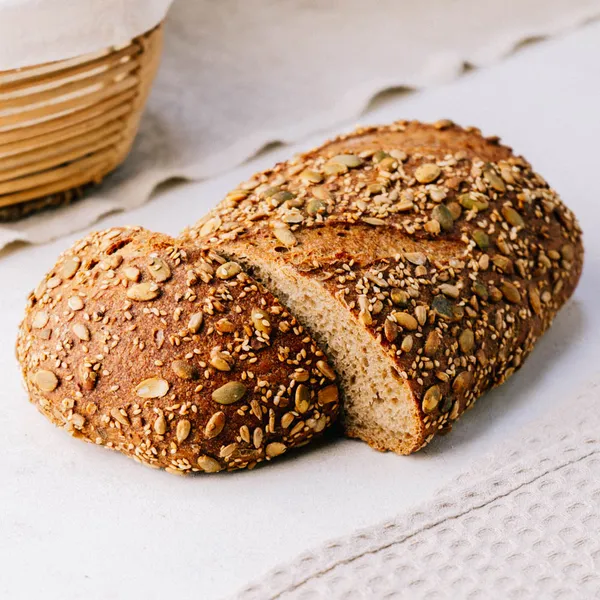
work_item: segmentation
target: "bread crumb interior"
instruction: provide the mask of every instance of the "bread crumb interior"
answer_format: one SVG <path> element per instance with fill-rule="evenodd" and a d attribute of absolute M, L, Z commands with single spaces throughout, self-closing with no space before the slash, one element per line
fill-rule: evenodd
<path fill-rule="evenodd" d="M 275 295 L 281 300 L 320 344 L 332 362 L 340 378 L 344 398 L 341 418 L 347 435 L 362 439 L 378 450 L 391 450 L 404 455 L 420 447 L 420 419 L 410 390 L 401 378 L 394 363 L 380 345 L 343 305 L 318 283 L 300 274 L 292 267 L 264 260 L 259 256 L 233 256 Z"/>

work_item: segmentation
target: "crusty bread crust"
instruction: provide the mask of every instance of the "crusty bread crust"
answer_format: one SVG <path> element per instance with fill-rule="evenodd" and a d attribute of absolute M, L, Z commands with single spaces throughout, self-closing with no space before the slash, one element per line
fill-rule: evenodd
<path fill-rule="evenodd" d="M 292 315 L 264 288 L 233 263 L 228 263 L 218 254 L 185 247 L 173 238 L 136 228 L 116 228 L 88 236 L 66 251 L 32 294 L 18 335 L 17 352 L 31 400 L 46 417 L 78 438 L 117 450 L 143 463 L 178 474 L 200 471 L 214 472 L 249 467 L 272 458 L 319 435 L 338 415 L 338 399 L 335 375 L 317 346 Z"/>
<path fill-rule="evenodd" d="M 375 447 L 405 453 L 419 449 L 437 433 L 450 430 L 452 423 L 488 389 L 501 383 L 519 368 L 555 315 L 577 286 L 583 262 L 581 231 L 573 214 L 524 158 L 516 156 L 496 138 L 484 138 L 476 128 L 463 129 L 446 120 L 431 125 L 402 121 L 389 126 L 362 128 L 255 176 L 230 193 L 222 203 L 182 236 L 185 240 L 216 249 L 256 268 L 293 271 L 295 278 L 319 283 L 325 310 L 344 307 L 380 346 L 396 377 L 409 388 L 419 422 L 412 425 L 419 433 L 403 444 L 375 438 L 352 412 L 350 398 L 345 399 L 344 421 L 348 435 L 364 439 Z M 304 318 L 304 323 L 318 338 L 320 321 L 316 314 L 313 320 Z"/>

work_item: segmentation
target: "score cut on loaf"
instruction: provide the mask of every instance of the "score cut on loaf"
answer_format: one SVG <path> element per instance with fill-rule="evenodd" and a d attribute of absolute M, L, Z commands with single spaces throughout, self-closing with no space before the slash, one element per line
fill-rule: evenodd
<path fill-rule="evenodd" d="M 409 454 L 424 446 L 436 433 L 444 431 L 488 389 L 501 383 L 518 369 L 577 284 L 583 263 L 581 232 L 575 218 L 528 162 L 492 137 L 483 137 L 477 128 L 462 128 L 446 120 L 431 125 L 404 121 L 387 126 L 363 128 L 259 174 L 232 191 L 214 210 L 182 235 L 184 239 L 240 262 L 281 300 L 313 334 L 331 358 L 340 377 L 343 399 L 342 419 L 347 435 L 365 440 L 375 448 Z"/>
<path fill-rule="evenodd" d="M 88 236 L 66 251 L 32 294 L 17 339 L 17 354 L 31 400 L 47 418 L 81 439 L 121 451 L 143 463 L 177 474 L 240 469 L 283 454 L 287 449 L 307 443 L 335 420 L 338 410 L 336 376 L 314 341 L 282 304 L 233 262 L 228 262 L 218 254 L 186 246 L 168 236 L 136 228 L 116 228 Z"/>

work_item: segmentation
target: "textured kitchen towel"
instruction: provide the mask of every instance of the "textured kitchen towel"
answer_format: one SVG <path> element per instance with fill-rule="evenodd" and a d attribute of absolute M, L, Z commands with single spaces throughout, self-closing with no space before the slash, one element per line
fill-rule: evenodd
<path fill-rule="evenodd" d="M 600 418 L 598 408 L 600 384 L 591 382 L 585 389 L 544 422 L 536 422 L 442 490 L 433 501 L 391 521 L 331 542 L 273 570 L 260 580 L 236 594 L 236 600 L 284 599 L 288 600 L 463 599 L 473 600 L 559 598 L 569 599 L 600 598 Z"/>
<path fill-rule="evenodd" d="M 424 0 L 417 2 L 346 0 L 175 0 L 166 20 L 164 57 L 134 149 L 125 163 L 85 200 L 56 211 L 43 213 L 13 224 L 0 225 L 0 248 L 15 240 L 41 243 L 88 226 L 104 214 L 141 205 L 160 182 L 173 177 L 202 178 L 223 172 L 240 163 L 271 141 L 290 142 L 356 117 L 379 91 L 400 86 L 421 88 L 453 78 L 463 70 L 465 63 L 481 67 L 499 59 L 524 40 L 564 31 L 600 14 L 600 0 Z M 60 0 L 0 0 L 3 10 L 24 2 L 44 6 Z M 160 0 L 153 0 L 153 7 L 163 6 Z"/>

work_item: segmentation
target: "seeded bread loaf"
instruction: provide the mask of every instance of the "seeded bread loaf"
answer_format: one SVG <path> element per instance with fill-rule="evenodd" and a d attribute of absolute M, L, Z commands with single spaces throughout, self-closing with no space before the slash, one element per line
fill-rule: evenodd
<path fill-rule="evenodd" d="M 410 122 L 361 129 L 257 175 L 231 192 L 217 208 L 184 234 L 183 238 L 239 261 L 280 298 L 319 341 L 334 363 L 343 393 L 343 422 L 347 435 L 363 439 L 376 448 L 406 454 L 419 449 L 437 433 L 449 430 L 453 422 L 489 388 L 501 383 L 519 367 L 577 284 L 583 261 L 581 233 L 574 216 L 530 165 L 495 138 L 484 138 L 476 128 L 463 129 L 445 120 L 432 125 Z"/>
<path fill-rule="evenodd" d="M 45 416 L 77 437 L 121 451 L 143 463 L 179 474 L 200 471 L 211 472 L 249 467 L 305 443 L 323 431 L 337 416 L 338 398 L 335 375 L 320 350 L 291 314 L 265 289 L 241 270 L 240 266 L 212 252 L 185 248 L 172 238 L 137 228 L 122 228 L 90 235 L 65 252 L 30 297 L 17 342 L 17 353 L 31 399 Z"/>

